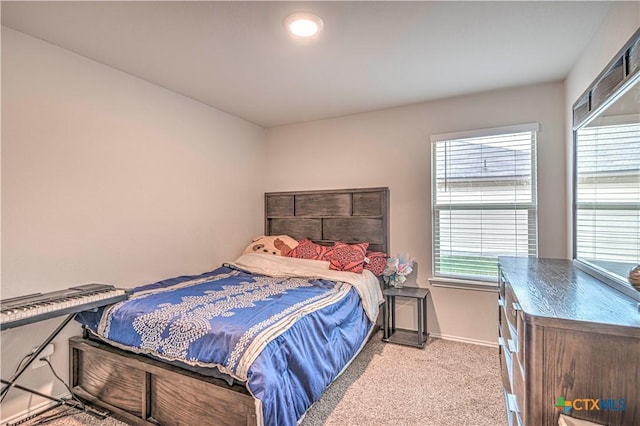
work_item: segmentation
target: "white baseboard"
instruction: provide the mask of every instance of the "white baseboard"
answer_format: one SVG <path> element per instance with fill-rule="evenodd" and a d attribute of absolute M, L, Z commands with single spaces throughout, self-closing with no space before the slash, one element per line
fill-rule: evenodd
<path fill-rule="evenodd" d="M 26 419 L 31 416 L 42 412 L 49 408 L 53 407 L 57 402 L 46 400 L 38 404 L 31 406 L 27 409 L 8 418 L 0 420 L 0 425 L 12 424 Z M 67 392 L 60 395 L 54 397 L 56 398 L 70 398 L 71 394 Z"/>
<path fill-rule="evenodd" d="M 474 339 L 463 337 L 440 334 L 431 332 L 429 335 L 431 337 L 460 342 L 473 344 L 491 347 L 498 348 L 498 342 L 491 342 L 482 340 Z"/>

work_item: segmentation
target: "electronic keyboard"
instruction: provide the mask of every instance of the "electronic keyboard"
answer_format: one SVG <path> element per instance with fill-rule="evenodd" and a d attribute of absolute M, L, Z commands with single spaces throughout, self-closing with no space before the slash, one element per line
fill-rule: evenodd
<path fill-rule="evenodd" d="M 0 301 L 0 331 L 64 315 L 71 314 L 100 307 L 121 301 L 127 298 L 126 292 L 111 285 L 99 284 L 88 284 L 47 293 L 39 293 L 22 296 Z"/>

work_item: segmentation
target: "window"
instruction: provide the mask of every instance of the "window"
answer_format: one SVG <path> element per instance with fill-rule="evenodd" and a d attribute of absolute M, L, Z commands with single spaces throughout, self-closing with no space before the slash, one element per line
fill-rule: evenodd
<path fill-rule="evenodd" d="M 637 117 L 632 116 L 626 121 L 623 116 L 605 116 L 576 131 L 576 206 L 575 215 L 576 229 L 575 242 L 576 258 L 591 265 L 621 281 L 626 281 L 629 270 L 640 262 L 640 124 Z M 617 121 L 617 124 L 607 124 L 607 122 Z"/>
<path fill-rule="evenodd" d="M 436 136 L 432 136 L 432 202 L 433 224 L 433 277 L 440 277 L 481 281 L 498 281 L 497 257 L 502 255 L 521 256 L 537 256 L 536 135 L 538 124 L 531 124 L 503 128 Z"/>

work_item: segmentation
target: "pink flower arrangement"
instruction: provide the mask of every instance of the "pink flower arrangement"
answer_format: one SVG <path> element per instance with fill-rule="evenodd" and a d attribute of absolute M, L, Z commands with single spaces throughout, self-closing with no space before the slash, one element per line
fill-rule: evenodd
<path fill-rule="evenodd" d="M 390 257 L 387 261 L 386 266 L 383 272 L 384 279 L 386 283 L 394 287 L 402 287 L 405 281 L 407 276 L 413 272 L 413 264 L 415 259 L 407 254 L 402 254 L 394 257 Z"/>

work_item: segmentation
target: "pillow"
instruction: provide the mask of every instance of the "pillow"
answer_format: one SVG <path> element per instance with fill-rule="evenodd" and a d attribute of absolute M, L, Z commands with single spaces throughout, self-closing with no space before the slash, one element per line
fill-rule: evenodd
<path fill-rule="evenodd" d="M 316 260 L 328 260 L 326 258 L 329 248 L 315 243 L 308 239 L 302 239 L 294 249 L 289 252 L 287 256 L 296 258 Z"/>
<path fill-rule="evenodd" d="M 254 239 L 250 245 L 244 250 L 243 254 L 250 253 L 262 253 L 282 256 L 286 256 L 299 244 L 296 240 L 286 235 L 270 236 L 264 236 L 264 235 Z"/>
<path fill-rule="evenodd" d="M 362 273 L 364 266 L 365 256 L 369 243 L 349 244 L 337 242 L 333 247 L 328 257 L 330 264 L 330 269 L 358 273 Z"/>
<path fill-rule="evenodd" d="M 364 268 L 369 270 L 377 276 L 381 276 L 386 266 L 387 260 L 387 254 L 383 252 L 367 252 L 366 254 Z"/>

